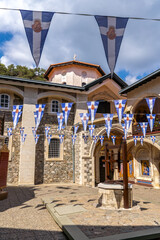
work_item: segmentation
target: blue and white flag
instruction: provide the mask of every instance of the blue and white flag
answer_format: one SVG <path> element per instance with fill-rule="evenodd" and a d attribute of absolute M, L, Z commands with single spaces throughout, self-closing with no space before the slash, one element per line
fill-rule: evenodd
<path fill-rule="evenodd" d="M 138 136 L 133 136 L 135 147 L 137 144 Z"/>
<path fill-rule="evenodd" d="M 110 136 L 110 134 L 111 128 L 107 126 L 109 125 L 105 125 L 106 129 L 107 136 L 109 139 Z"/>
<path fill-rule="evenodd" d="M 59 135 L 60 143 L 61 144 L 62 144 L 64 139 L 64 135 Z"/>
<path fill-rule="evenodd" d="M 37 135 L 36 133 L 34 137 L 35 140 L 35 144 L 37 144 L 39 137 L 38 133 Z"/>
<path fill-rule="evenodd" d="M 34 138 L 36 135 L 36 128 L 34 127 L 32 127 L 32 131 Z"/>
<path fill-rule="evenodd" d="M 93 136 L 93 140 L 96 145 L 98 138 L 98 136 Z"/>
<path fill-rule="evenodd" d="M 121 122 L 124 110 L 126 102 L 126 100 L 114 100 L 114 102 L 117 113 L 119 120 L 120 125 L 121 123 Z"/>
<path fill-rule="evenodd" d="M 12 128 L 7 128 L 7 134 L 9 138 L 12 134 Z"/>
<path fill-rule="evenodd" d="M 151 132 L 152 132 L 154 126 L 154 122 L 155 120 L 156 114 L 146 114 L 149 124 Z"/>
<path fill-rule="evenodd" d="M 112 127 L 113 114 L 103 114 L 106 124 L 105 126 L 106 128 L 108 138 L 109 138 L 111 129 Z"/>
<path fill-rule="evenodd" d="M 121 124 L 124 132 L 124 139 L 127 139 L 127 135 L 128 131 L 126 128 L 126 124 L 124 123 Z"/>
<path fill-rule="evenodd" d="M 12 113 L 13 123 L 13 129 L 15 129 L 20 117 L 22 113 L 22 107 L 24 106 L 20 105 L 15 105 L 14 104 Z"/>
<path fill-rule="evenodd" d="M 58 129 L 56 130 L 60 131 L 64 129 L 66 127 L 64 126 L 58 125 Z"/>
<path fill-rule="evenodd" d="M 31 11 L 25 10 L 20 10 L 24 26 L 26 34 L 30 48 L 32 55 L 37 67 L 39 67 L 38 66 L 41 56 L 43 48 L 45 42 L 52 18 L 54 13 L 52 12 Z"/>
<path fill-rule="evenodd" d="M 77 135 L 72 135 L 72 143 L 74 146 L 77 136 Z"/>
<path fill-rule="evenodd" d="M 93 136 L 94 128 L 95 130 L 95 125 L 89 125 L 89 131 L 91 138 Z"/>
<path fill-rule="evenodd" d="M 95 18 L 97 22 L 99 27 L 102 40 L 105 52 L 105 53 L 108 63 L 111 73 L 112 76 L 114 71 L 120 48 L 124 33 L 126 25 L 128 21 L 128 18 L 111 17 L 103 16 L 95 16 Z"/>
<path fill-rule="evenodd" d="M 102 135 L 103 136 L 99 136 L 100 142 L 101 142 L 101 146 L 103 146 L 104 136 Z"/>
<path fill-rule="evenodd" d="M 155 97 L 153 98 L 146 98 L 146 101 L 150 110 L 151 115 L 153 112 L 153 110 L 156 98 Z"/>
<path fill-rule="evenodd" d="M 57 113 L 58 125 L 58 130 L 61 130 L 64 122 L 64 118 L 63 113 Z"/>
<path fill-rule="evenodd" d="M 21 139 L 22 143 L 24 143 L 26 139 L 27 136 L 28 135 L 23 133 L 23 135 L 21 135 Z"/>
<path fill-rule="evenodd" d="M 116 136 L 111 136 L 111 137 L 113 144 L 114 146 L 115 144 Z"/>
<path fill-rule="evenodd" d="M 78 130 L 79 126 L 79 125 L 75 125 L 74 128 L 74 134 L 75 136 Z"/>
<path fill-rule="evenodd" d="M 52 135 L 47 135 L 47 139 L 49 146 L 50 144 L 50 142 L 52 138 Z"/>
<path fill-rule="evenodd" d="M 35 122 L 35 126 L 36 130 L 37 130 L 43 116 L 44 112 L 45 104 L 37 104 L 35 105 L 36 107 L 36 111 L 34 112 Z"/>
<path fill-rule="evenodd" d="M 83 135 L 84 143 L 86 144 L 88 139 L 88 135 Z"/>
<path fill-rule="evenodd" d="M 89 118 L 89 114 L 87 113 L 81 113 L 79 114 L 83 125 L 84 131 L 88 130 L 87 129 L 87 126 Z"/>
<path fill-rule="evenodd" d="M 151 136 L 151 139 L 153 143 L 154 144 L 156 140 L 156 136 Z"/>
<path fill-rule="evenodd" d="M 67 121 L 69 116 L 70 111 L 72 107 L 72 104 L 74 103 L 61 103 L 63 115 L 64 117 L 65 125 L 67 125 Z"/>
<path fill-rule="evenodd" d="M 46 139 L 50 130 L 50 127 L 47 127 L 46 125 L 45 129 L 45 133 Z"/>
<path fill-rule="evenodd" d="M 96 114 L 99 103 L 99 101 L 90 101 L 92 102 L 87 102 L 88 109 L 90 114 L 92 125 L 93 123 L 95 118 L 95 114 Z"/>
<path fill-rule="evenodd" d="M 143 147 L 144 136 L 140 136 L 140 142 Z"/>
<path fill-rule="evenodd" d="M 24 127 L 20 127 L 20 135 L 23 136 L 24 132 Z"/>
<path fill-rule="evenodd" d="M 138 123 L 140 124 L 144 138 L 146 135 L 148 124 L 148 122 L 142 122 Z"/>
<path fill-rule="evenodd" d="M 127 131 L 127 133 L 129 129 L 133 118 L 133 114 L 123 114 L 123 116 L 125 124 Z"/>

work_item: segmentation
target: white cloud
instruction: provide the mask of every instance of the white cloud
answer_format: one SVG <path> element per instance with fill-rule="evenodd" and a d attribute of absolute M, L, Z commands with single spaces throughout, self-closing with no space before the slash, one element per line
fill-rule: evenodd
<path fill-rule="evenodd" d="M 125 79 L 125 80 L 128 85 L 130 85 L 134 83 L 138 80 L 136 76 L 134 76 L 128 75 Z"/>
<path fill-rule="evenodd" d="M 97 24 L 95 21 L 94 17 L 88 17 L 69 15 L 63 15 L 55 14 L 53 18 L 41 57 L 40 66 L 47 68 L 50 64 L 59 62 L 72 60 L 75 52 L 78 60 L 98 64 L 99 64 L 107 74 L 109 71 L 102 44 Z M 136 80 L 136 76 L 150 73 L 160 67 L 160 62 L 159 58 L 160 52 L 160 46 L 159 42 L 160 36 L 160 22 L 139 20 L 129 20 L 125 33 L 116 67 L 115 72 L 126 70 L 129 74 L 127 81 L 131 82 Z M 32 10 L 55 11 L 73 12 L 97 14 L 117 16 L 129 16 L 155 18 L 160 18 L 160 2 L 157 0 L 152 1 L 148 0 L 136 0 L 132 1 L 124 0 L 118 1 L 120 0 L 76 0 L 72 1 L 68 0 L 30 0 L 26 1 L 22 0 L 12 1 L 1 0 L 1 7 L 24 9 Z M 21 17 L 19 11 L 12 11 L 0 10 L 0 32 L 10 32 L 15 36 L 9 41 L 4 43 L 1 49 L 3 49 L 4 57 L 3 55 L 0 61 L 8 65 L 12 63 L 29 66 L 33 66 L 34 64 L 26 38 Z"/>

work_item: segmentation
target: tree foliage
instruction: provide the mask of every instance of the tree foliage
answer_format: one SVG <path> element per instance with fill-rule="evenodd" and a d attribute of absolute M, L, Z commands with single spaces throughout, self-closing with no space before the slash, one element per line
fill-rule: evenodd
<path fill-rule="evenodd" d="M 13 64 L 12 64 L 7 67 L 3 64 L 0 63 L 0 75 L 14 76 L 16 77 L 30 79 L 40 80 L 44 80 L 45 81 L 44 77 L 45 69 L 41 68 L 37 68 L 31 69 L 33 68 L 28 68 L 25 66 L 18 65 L 16 66 Z"/>

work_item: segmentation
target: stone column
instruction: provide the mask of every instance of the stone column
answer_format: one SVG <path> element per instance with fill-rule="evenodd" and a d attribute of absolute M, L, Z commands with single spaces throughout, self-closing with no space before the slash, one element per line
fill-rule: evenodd
<path fill-rule="evenodd" d="M 159 168 L 159 160 L 154 160 L 153 165 L 153 182 L 154 188 L 159 189 L 160 186 L 159 181 L 160 177 Z"/>
<path fill-rule="evenodd" d="M 32 129 L 35 125 L 34 114 L 35 109 L 35 105 L 37 102 L 37 96 L 38 92 L 37 89 L 29 88 L 25 87 L 24 92 L 23 112 L 22 115 L 22 127 L 26 127 L 24 131 L 27 136 L 24 144 L 23 142 L 23 145 L 21 141 L 20 156 L 19 175 L 19 184 L 21 185 L 34 184 L 35 176 L 35 143 L 34 138 L 32 133 Z"/>

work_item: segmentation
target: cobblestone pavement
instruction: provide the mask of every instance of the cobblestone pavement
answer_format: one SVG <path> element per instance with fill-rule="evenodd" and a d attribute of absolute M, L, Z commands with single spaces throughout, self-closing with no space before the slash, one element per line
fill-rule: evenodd
<path fill-rule="evenodd" d="M 51 192 L 52 192 L 52 186 L 48 186 L 40 185 L 42 186 L 24 187 L 8 187 L 8 193 L 9 191 L 8 199 L 0 201 L 0 240 L 14 240 L 12 239 L 21 240 L 44 240 L 42 239 L 49 240 L 65 240 L 67 239 L 64 235 L 61 230 L 54 221 L 51 216 L 43 205 L 41 201 L 41 197 Z"/>
<path fill-rule="evenodd" d="M 48 203 L 58 203 L 54 207 L 56 210 L 56 206 L 66 206 L 68 205 L 81 206 L 88 211 L 67 215 L 71 221 L 79 227 L 85 234 L 89 238 L 93 238 L 107 236 L 121 233 L 130 232 L 151 228 L 155 228 L 160 227 L 160 190 L 156 190 L 152 188 L 136 185 L 133 186 L 133 191 L 134 207 L 130 210 L 114 210 L 102 209 L 97 206 L 98 200 L 97 189 L 86 188 L 77 186 L 75 191 L 71 186 L 65 187 L 66 188 L 60 187 L 64 190 L 57 193 L 57 189 L 55 187 L 55 195 L 51 195 L 52 197 L 47 196 L 48 200 Z"/>
<path fill-rule="evenodd" d="M 133 187 L 133 193 L 134 203 L 139 205 L 139 210 L 137 207 L 133 210 L 121 210 L 117 211 L 100 209 L 96 207 L 98 199 L 98 189 L 79 186 L 74 184 L 54 184 L 52 185 L 41 185 L 30 187 L 8 187 L 9 196 L 7 200 L 0 201 L 0 240 L 23 239 L 33 240 L 34 239 L 41 240 L 43 239 L 48 240 L 52 239 L 57 240 L 66 240 L 66 238 L 51 216 L 43 205 L 41 199 L 44 198 L 48 198 L 50 202 L 54 202 L 58 206 L 77 205 L 84 207 L 86 212 L 73 214 L 69 216 L 73 223 L 79 226 L 82 231 L 90 238 L 105 236 L 113 234 L 138 230 L 154 227 L 160 227 L 160 190 L 156 190 L 152 188 L 135 185 Z"/>

